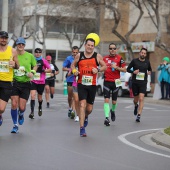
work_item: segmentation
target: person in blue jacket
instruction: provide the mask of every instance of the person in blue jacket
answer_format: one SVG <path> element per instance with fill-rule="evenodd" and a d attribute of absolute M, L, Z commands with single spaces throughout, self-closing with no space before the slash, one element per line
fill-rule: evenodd
<path fill-rule="evenodd" d="M 169 90 L 169 86 L 167 85 L 169 85 L 168 80 L 169 82 L 169 78 L 168 67 L 169 59 L 168 57 L 164 57 L 163 60 L 163 62 L 158 66 L 157 70 L 160 71 L 160 76 L 159 74 L 158 81 L 160 82 L 161 90 L 161 95 L 162 95 L 161 99 L 168 99 Z M 165 96 L 164 94 L 165 91 Z"/>

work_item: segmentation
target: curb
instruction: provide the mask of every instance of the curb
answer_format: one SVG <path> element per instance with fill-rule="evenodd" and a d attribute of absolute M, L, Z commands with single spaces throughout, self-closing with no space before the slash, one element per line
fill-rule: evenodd
<path fill-rule="evenodd" d="M 166 147 L 170 149 L 170 136 L 164 133 L 164 129 L 159 131 L 158 130 L 155 134 L 154 132 L 151 138 L 153 141 L 154 142 L 159 145 Z"/>

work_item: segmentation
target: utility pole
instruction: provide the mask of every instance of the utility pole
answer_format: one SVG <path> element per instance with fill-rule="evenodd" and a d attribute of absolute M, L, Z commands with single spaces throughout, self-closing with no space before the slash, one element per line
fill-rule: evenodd
<path fill-rule="evenodd" d="M 8 0 L 3 0 L 2 5 L 2 29 L 3 31 L 7 31 L 8 33 Z"/>

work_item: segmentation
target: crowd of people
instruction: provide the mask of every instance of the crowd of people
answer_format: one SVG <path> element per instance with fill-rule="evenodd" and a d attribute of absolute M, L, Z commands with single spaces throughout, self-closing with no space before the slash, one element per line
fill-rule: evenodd
<path fill-rule="evenodd" d="M 131 83 L 131 92 L 133 96 L 134 108 L 134 113 L 136 122 L 140 122 L 144 103 L 144 98 L 146 91 L 147 79 L 147 75 L 150 75 L 152 70 L 149 60 L 146 58 L 147 54 L 147 48 L 142 48 L 139 54 L 139 57 L 132 60 L 126 69 L 126 64 L 122 57 L 117 52 L 117 47 L 115 43 L 109 44 L 108 49 L 109 54 L 105 56 L 101 56 L 101 54 L 95 52 L 95 40 L 91 38 L 85 39 L 84 51 L 80 52 L 77 46 L 72 46 L 72 54 L 64 59 L 62 71 L 66 72 L 66 76 L 68 95 L 68 117 L 80 123 L 80 137 L 87 137 L 86 131 L 89 121 L 89 116 L 92 112 L 96 94 L 97 86 L 97 78 L 99 72 L 104 72 L 104 86 L 103 84 L 104 100 L 103 108 L 104 116 L 104 126 L 110 126 L 110 116 L 112 121 L 116 121 L 116 112 L 118 92 L 119 88 L 121 85 L 120 72 L 128 72 L 132 74 Z M 52 62 L 52 58 L 49 54 L 44 58 L 42 55 L 42 49 L 38 48 L 35 49 L 34 54 L 28 53 L 25 49 L 26 42 L 23 37 L 19 37 L 16 42 L 16 49 L 11 48 L 8 44 L 8 33 L 4 31 L 0 31 L 0 127 L 3 121 L 2 113 L 4 112 L 9 99 L 11 98 L 11 115 L 13 123 L 13 127 L 10 133 L 18 133 L 19 129 L 17 124 L 22 125 L 24 122 L 24 113 L 26 109 L 26 104 L 30 96 L 30 110 L 29 118 L 34 120 L 35 110 L 34 112 L 36 96 L 38 100 L 38 115 L 42 116 L 43 93 L 45 90 L 46 107 L 50 109 L 50 98 L 53 100 L 55 88 L 55 77 L 59 72 L 59 68 Z M 170 68 L 168 64 L 169 58 L 165 57 L 162 64 L 157 68 L 169 72 Z M 164 76 L 161 74 L 160 79 L 162 87 L 166 84 Z M 109 103 L 111 96 L 111 107 Z M 166 93 L 166 97 L 170 93 Z"/>

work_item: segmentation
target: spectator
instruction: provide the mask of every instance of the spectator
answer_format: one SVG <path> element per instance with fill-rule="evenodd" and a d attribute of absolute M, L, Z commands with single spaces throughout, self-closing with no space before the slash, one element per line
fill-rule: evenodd
<path fill-rule="evenodd" d="M 164 57 L 163 60 L 163 62 L 158 66 L 157 70 L 161 72 L 160 73 L 158 80 L 160 82 L 161 90 L 161 95 L 162 95 L 161 99 L 167 99 L 168 97 L 169 92 L 168 87 L 169 89 L 168 85 L 169 85 L 168 81 L 169 77 L 168 68 L 169 59 L 168 57 Z M 165 96 L 164 94 L 165 91 Z"/>

